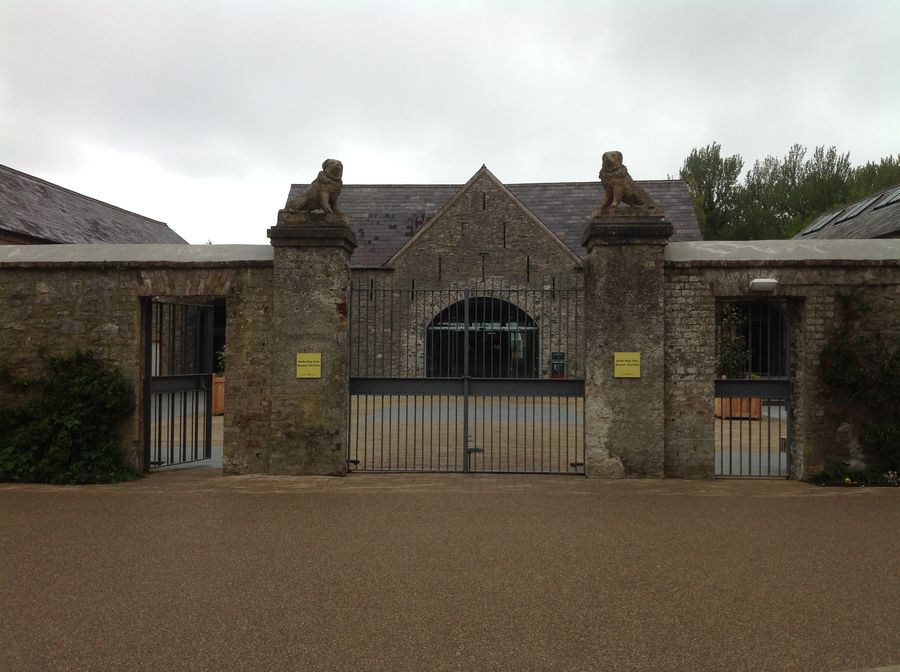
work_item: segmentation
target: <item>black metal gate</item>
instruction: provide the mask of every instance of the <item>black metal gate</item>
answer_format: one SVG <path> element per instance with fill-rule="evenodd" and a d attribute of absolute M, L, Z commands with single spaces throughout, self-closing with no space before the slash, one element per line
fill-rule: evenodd
<path fill-rule="evenodd" d="M 371 284 L 351 287 L 350 324 L 351 401 L 348 463 L 353 471 L 434 471 L 584 474 L 584 428 L 583 289 L 398 289 Z"/>
<path fill-rule="evenodd" d="M 211 458 L 212 429 L 213 305 L 154 300 L 145 302 L 144 317 L 145 332 L 144 433 L 144 462 L 146 470 L 203 460 Z"/>
<path fill-rule="evenodd" d="M 715 475 L 721 477 L 769 477 L 788 478 L 790 471 L 791 399 L 788 305 L 785 300 L 722 300 L 717 305 L 717 378 L 714 383 Z"/>

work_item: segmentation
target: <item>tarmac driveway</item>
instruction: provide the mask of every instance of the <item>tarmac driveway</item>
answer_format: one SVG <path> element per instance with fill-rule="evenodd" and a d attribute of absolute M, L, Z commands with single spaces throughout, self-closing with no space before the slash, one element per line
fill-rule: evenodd
<path fill-rule="evenodd" d="M 842 670 L 900 663 L 900 489 L 825 489 L 787 481 L 590 481 L 580 477 L 460 475 L 357 475 L 345 478 L 223 477 L 210 469 L 161 472 L 140 481 L 114 486 L 65 487 L 4 485 L 0 494 L 0 670 Z"/>

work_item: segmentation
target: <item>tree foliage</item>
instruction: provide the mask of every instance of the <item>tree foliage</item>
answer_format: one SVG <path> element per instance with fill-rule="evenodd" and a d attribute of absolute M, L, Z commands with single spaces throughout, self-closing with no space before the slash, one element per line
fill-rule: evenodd
<path fill-rule="evenodd" d="M 862 166 L 852 168 L 849 153 L 839 153 L 835 147 L 818 146 L 810 154 L 803 145 L 794 144 L 783 157 L 768 156 L 755 161 L 740 181 L 743 160 L 740 155 L 722 156 L 720 145 L 715 142 L 705 147 L 693 149 L 682 165 L 679 176 L 687 182 L 704 239 L 776 239 L 792 237 L 819 215 L 878 191 L 900 183 L 900 155 L 884 157 L 879 163 L 870 162 Z"/>
<path fill-rule="evenodd" d="M 738 155 L 722 158 L 721 153 L 721 146 L 715 142 L 702 148 L 695 148 L 686 159 L 679 174 L 688 184 L 704 238 L 711 239 L 717 238 L 719 233 L 727 229 L 732 218 L 735 202 L 734 193 L 737 187 L 737 181 L 743 166 L 743 159 Z"/>

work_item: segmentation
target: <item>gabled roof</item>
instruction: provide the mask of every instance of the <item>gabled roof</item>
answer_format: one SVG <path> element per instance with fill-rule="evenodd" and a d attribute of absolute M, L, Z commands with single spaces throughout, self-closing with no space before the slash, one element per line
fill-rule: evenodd
<path fill-rule="evenodd" d="M 0 164 L 0 229 L 31 238 L 38 242 L 63 243 L 187 243 L 184 239 L 162 222 L 133 213 Z"/>
<path fill-rule="evenodd" d="M 821 215 L 795 237 L 799 239 L 850 239 L 896 237 L 900 236 L 900 184 L 875 193 L 865 198 Z"/>
<path fill-rule="evenodd" d="M 509 198 L 526 216 L 530 220 L 548 236 L 548 240 L 552 240 L 561 247 L 564 251 L 572 256 L 573 260 L 577 263 L 580 259 L 573 252 L 526 207 L 520 201 L 507 187 L 500 182 L 486 166 L 482 166 L 471 179 L 432 216 L 426 224 L 420 227 L 416 233 L 404 243 L 401 247 L 385 264 L 392 266 L 395 260 L 425 231 L 433 225 L 440 217 L 445 212 L 464 195 L 467 190 L 475 184 L 479 177 L 483 176 L 495 184 L 497 188 Z"/>
<path fill-rule="evenodd" d="M 459 184 L 427 185 L 363 185 L 343 184 L 339 205 L 356 233 L 358 246 L 351 258 L 354 267 L 381 267 L 444 206 L 465 185 Z M 585 182 L 508 184 L 504 186 L 573 253 L 583 259 L 587 253 L 581 245 L 581 235 L 593 209 L 599 206 L 603 199 L 603 192 L 599 181 Z M 662 208 L 675 229 L 671 241 L 702 240 L 686 183 L 680 180 L 638 181 Z M 287 198 L 306 188 L 307 184 L 293 184 Z"/>

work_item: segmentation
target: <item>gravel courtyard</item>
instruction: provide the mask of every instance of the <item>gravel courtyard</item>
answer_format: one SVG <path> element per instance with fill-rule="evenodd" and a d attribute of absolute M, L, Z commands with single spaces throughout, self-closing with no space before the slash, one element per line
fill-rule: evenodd
<path fill-rule="evenodd" d="M 136 482 L 112 486 L 67 487 L 0 485 L 0 670 L 787 670 L 838 671 L 900 664 L 900 489 L 826 489 L 788 481 L 590 481 L 581 477 L 460 475 L 356 475 L 345 478 L 223 477 L 213 469 L 164 471 Z"/>

